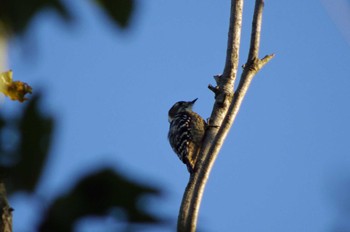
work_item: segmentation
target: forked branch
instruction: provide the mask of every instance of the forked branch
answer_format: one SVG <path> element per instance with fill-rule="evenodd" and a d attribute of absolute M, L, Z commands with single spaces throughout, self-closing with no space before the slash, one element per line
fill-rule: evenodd
<path fill-rule="evenodd" d="M 263 8 L 264 4 L 264 0 L 256 0 L 252 26 L 251 41 L 248 59 L 244 67 L 237 90 L 234 93 L 234 84 L 237 74 L 242 21 L 243 5 L 243 0 L 231 0 L 231 8 L 230 21 L 226 59 L 223 75 L 215 76 L 217 86 L 208 86 L 215 94 L 215 102 L 209 123 L 210 124 L 205 136 L 197 163 L 195 172 L 191 176 L 185 191 L 180 209 L 178 220 L 178 232 L 194 232 L 196 229 L 197 221 L 200 205 L 204 190 L 206 184 L 213 165 L 224 141 L 236 117 L 242 102 L 253 78 L 258 71 L 273 58 L 274 55 L 267 55 L 262 60 L 258 59 Z"/>

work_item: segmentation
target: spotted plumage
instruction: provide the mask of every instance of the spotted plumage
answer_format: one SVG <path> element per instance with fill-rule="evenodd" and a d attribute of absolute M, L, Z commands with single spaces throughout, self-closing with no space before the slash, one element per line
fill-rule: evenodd
<path fill-rule="evenodd" d="M 192 107 L 197 99 L 188 102 L 182 101 L 178 102 L 173 105 L 168 114 L 169 118 L 170 126 L 168 136 L 169 141 L 171 146 L 174 151 L 178 156 L 183 163 L 185 163 L 190 173 L 193 173 L 198 155 L 199 150 L 204 136 L 206 125 L 205 121 L 196 113 L 192 111 Z"/>

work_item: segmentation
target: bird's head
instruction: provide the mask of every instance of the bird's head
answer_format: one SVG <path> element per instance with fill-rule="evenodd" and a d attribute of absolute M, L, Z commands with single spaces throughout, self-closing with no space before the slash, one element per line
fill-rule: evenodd
<path fill-rule="evenodd" d="M 197 100 L 199 98 L 197 98 L 192 101 L 180 101 L 174 104 L 171 108 L 168 113 L 168 118 L 169 122 L 171 122 L 175 116 L 177 114 L 183 112 L 188 112 L 192 111 L 192 108 L 194 104 Z"/>

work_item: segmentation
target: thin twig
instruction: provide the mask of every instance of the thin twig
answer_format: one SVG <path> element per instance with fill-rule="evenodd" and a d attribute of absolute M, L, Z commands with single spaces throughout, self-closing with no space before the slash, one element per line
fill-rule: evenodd
<path fill-rule="evenodd" d="M 231 8 L 229 28 L 228 37 L 226 57 L 226 60 L 223 75 L 223 80 L 227 81 L 232 83 L 226 84 L 233 88 L 237 73 L 238 68 L 239 54 L 242 23 L 243 4 L 245 2 L 242 0 L 231 0 Z"/>
<path fill-rule="evenodd" d="M 251 37 L 249 54 L 248 57 L 248 61 L 250 61 L 258 57 L 259 50 L 260 44 L 261 29 L 262 23 L 262 16 L 264 4 L 264 0 L 259 0 L 261 1 L 256 1 L 253 18 L 252 25 Z"/>

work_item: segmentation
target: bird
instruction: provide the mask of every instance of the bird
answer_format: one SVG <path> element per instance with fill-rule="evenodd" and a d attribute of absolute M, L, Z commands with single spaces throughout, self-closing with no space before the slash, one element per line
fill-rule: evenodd
<path fill-rule="evenodd" d="M 171 146 L 173 150 L 184 164 L 186 164 L 188 170 L 190 174 L 193 174 L 195 170 L 195 166 L 198 156 L 199 151 L 202 143 L 207 125 L 204 119 L 198 114 L 192 110 L 194 104 L 198 98 L 197 98 L 192 101 L 180 101 L 175 103 L 170 109 L 168 113 L 168 120 L 170 124 L 168 135 L 168 139 Z"/>

